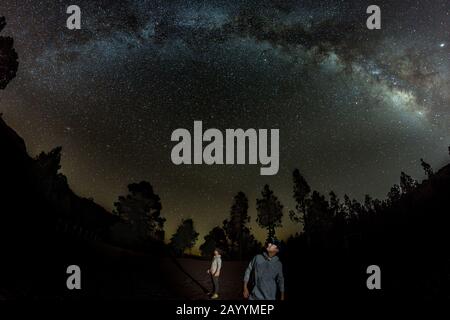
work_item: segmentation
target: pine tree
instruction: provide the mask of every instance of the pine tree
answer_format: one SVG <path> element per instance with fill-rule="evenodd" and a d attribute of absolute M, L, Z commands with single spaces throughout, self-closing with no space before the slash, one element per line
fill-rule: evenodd
<path fill-rule="evenodd" d="M 271 238 L 275 236 L 275 227 L 282 227 L 283 206 L 268 185 L 265 185 L 262 192 L 262 198 L 256 200 L 257 214 L 258 214 L 256 222 L 263 228 L 266 228 L 268 231 L 268 238 Z"/>
<path fill-rule="evenodd" d="M 194 229 L 194 223 L 192 219 L 182 220 L 176 231 L 173 235 L 170 241 L 171 246 L 177 255 L 183 254 L 187 249 L 191 249 L 195 244 L 198 238 L 199 233 Z"/>
<path fill-rule="evenodd" d="M 162 207 L 159 196 L 153 192 L 153 188 L 148 182 L 143 181 L 138 183 L 131 183 L 128 187 L 129 194 L 125 196 L 120 196 L 118 202 L 114 203 L 115 209 L 113 213 L 117 215 L 130 225 L 138 240 L 156 239 L 161 240 L 164 224 L 166 219 L 161 216 Z"/>
<path fill-rule="evenodd" d="M 421 165 L 424 171 L 428 178 L 430 178 L 432 177 L 434 173 L 432 168 L 430 164 L 426 163 L 421 157 L 420 162 L 421 160 Z"/>
<path fill-rule="evenodd" d="M 231 243 L 231 248 L 237 251 L 240 259 L 242 259 L 244 234 L 248 228 L 246 224 L 250 222 L 250 217 L 248 214 L 248 200 L 244 192 L 239 192 L 234 198 L 232 206 L 230 212 L 230 218 L 224 221 L 223 224 L 226 234 Z"/>
<path fill-rule="evenodd" d="M 0 89 L 5 89 L 7 85 L 16 75 L 18 67 L 18 56 L 14 48 L 14 42 L 12 38 L 8 37 L 0 37 Z M 0 33 L 6 25 L 5 18 L 0 16 Z"/>
<path fill-rule="evenodd" d="M 228 254 L 228 245 L 227 238 L 225 232 L 222 228 L 218 227 L 214 227 L 204 238 L 204 242 L 199 248 L 203 256 L 210 256 L 216 248 L 220 249 L 223 253 Z"/>
<path fill-rule="evenodd" d="M 391 189 L 388 194 L 387 196 L 388 198 L 388 202 L 391 204 L 397 202 L 401 197 L 401 189 L 399 185 L 395 184 L 395 185 L 391 187 Z"/>
<path fill-rule="evenodd" d="M 302 222 L 304 230 L 308 228 L 308 222 L 306 218 L 306 201 L 308 196 L 311 191 L 311 189 L 304 177 L 300 173 L 298 169 L 295 169 L 293 173 L 294 192 L 293 196 L 296 203 L 295 211 L 291 210 L 289 213 L 290 219 L 294 222 L 298 223 Z"/>
<path fill-rule="evenodd" d="M 400 187 L 402 194 L 406 194 L 411 192 L 412 191 L 417 188 L 418 184 L 418 182 L 404 172 L 401 172 L 400 181 Z"/>

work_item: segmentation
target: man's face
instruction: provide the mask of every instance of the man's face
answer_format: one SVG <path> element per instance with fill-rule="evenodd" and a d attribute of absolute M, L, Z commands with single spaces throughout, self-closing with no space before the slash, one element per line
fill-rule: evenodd
<path fill-rule="evenodd" d="M 277 246 L 275 245 L 276 244 L 268 243 L 266 248 L 268 253 L 275 255 L 277 254 L 279 250 Z"/>

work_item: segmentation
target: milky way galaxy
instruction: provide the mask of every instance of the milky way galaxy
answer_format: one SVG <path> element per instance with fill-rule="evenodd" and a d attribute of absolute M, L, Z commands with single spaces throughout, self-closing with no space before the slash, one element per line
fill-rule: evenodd
<path fill-rule="evenodd" d="M 391 185 L 397 183 L 402 170 L 419 179 L 423 177 L 418 159 L 423 158 L 437 168 L 448 160 L 447 147 L 450 143 L 450 4 L 447 0 L 425 1 L 380 1 L 376 3 L 381 9 L 382 30 L 366 29 L 367 7 L 372 3 L 364 1 L 151 1 L 139 0 L 117 1 L 19 1 L 3 0 L 0 4 L 0 16 L 6 16 L 7 25 L 3 34 L 13 36 L 20 61 L 17 77 L 0 96 L 0 112 L 25 140 L 31 155 L 63 145 L 62 170 L 74 190 L 84 196 L 91 197 L 109 209 L 128 183 L 147 179 L 161 197 L 169 236 L 181 218 L 193 217 L 202 236 L 226 217 L 234 194 L 241 190 L 249 196 L 254 231 L 262 240 L 264 231 L 255 225 L 255 199 L 266 182 L 270 185 L 286 207 L 282 238 L 299 228 L 289 221 L 287 211 L 293 206 L 291 175 L 294 168 L 299 168 L 314 189 L 327 193 L 331 190 L 360 199 L 367 193 L 383 199 Z M 208 128 L 280 128 L 280 170 L 276 176 L 259 176 L 259 166 L 174 166 L 170 160 L 171 132 L 177 128 L 190 128 L 195 120 L 201 120 Z M 67 30 L 66 7 L 76 3 L 82 10 L 82 30 Z"/>

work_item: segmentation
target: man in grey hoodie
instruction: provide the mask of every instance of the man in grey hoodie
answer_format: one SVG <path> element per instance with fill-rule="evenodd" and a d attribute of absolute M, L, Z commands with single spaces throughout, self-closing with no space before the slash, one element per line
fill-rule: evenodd
<path fill-rule="evenodd" d="M 279 242 L 275 239 L 267 239 L 265 252 L 254 257 L 249 264 L 246 270 L 244 278 L 244 288 L 243 292 L 244 298 L 248 298 L 250 300 L 276 300 L 277 288 L 280 292 L 280 299 L 284 301 L 284 279 L 282 267 L 282 264 L 277 255 L 279 251 Z M 249 293 L 248 284 L 251 278 L 253 278 L 252 282 L 253 288 Z"/>

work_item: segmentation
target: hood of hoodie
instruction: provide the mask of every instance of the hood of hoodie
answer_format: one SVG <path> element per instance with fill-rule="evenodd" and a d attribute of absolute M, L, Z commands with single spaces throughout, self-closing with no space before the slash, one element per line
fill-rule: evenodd
<path fill-rule="evenodd" d="M 263 252 L 263 255 L 266 260 L 273 262 L 275 262 L 279 260 L 278 256 L 276 255 L 271 258 L 269 256 L 267 252 Z"/>

